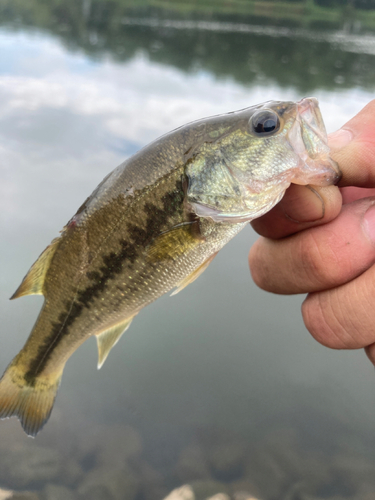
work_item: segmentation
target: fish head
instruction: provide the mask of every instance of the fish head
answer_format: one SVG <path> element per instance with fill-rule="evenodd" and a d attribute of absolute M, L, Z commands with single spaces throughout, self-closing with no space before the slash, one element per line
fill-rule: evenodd
<path fill-rule="evenodd" d="M 341 176 L 338 166 L 330 157 L 326 131 L 319 108 L 318 101 L 314 98 L 305 98 L 298 102 L 285 102 L 271 101 L 231 114 L 218 117 L 207 125 L 201 141 L 190 153 L 189 161 L 186 162 L 185 172 L 188 180 L 187 201 L 193 212 L 202 217 L 209 217 L 218 222 L 245 222 L 261 216 L 278 203 L 291 183 L 306 185 L 326 186 L 337 183 Z"/>

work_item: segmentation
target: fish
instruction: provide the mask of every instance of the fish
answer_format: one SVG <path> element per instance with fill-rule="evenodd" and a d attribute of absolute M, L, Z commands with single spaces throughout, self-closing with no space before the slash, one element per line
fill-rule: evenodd
<path fill-rule="evenodd" d="M 25 432 L 34 438 L 49 419 L 67 360 L 85 340 L 95 335 L 98 348 L 98 369 L 102 366 L 108 355 L 140 310 L 167 292 L 178 293 L 201 275 L 224 245 L 243 229 L 248 222 L 266 213 L 279 202 L 290 184 L 326 186 L 337 183 L 340 177 L 339 167 L 330 157 L 327 135 L 316 98 L 304 98 L 298 102 L 270 101 L 237 111 L 194 121 L 160 137 L 139 151 L 107 175 L 32 266 L 11 299 L 34 294 L 44 295 L 44 304 L 26 343 L 7 368 L 0 381 L 0 419 L 17 416 Z"/>

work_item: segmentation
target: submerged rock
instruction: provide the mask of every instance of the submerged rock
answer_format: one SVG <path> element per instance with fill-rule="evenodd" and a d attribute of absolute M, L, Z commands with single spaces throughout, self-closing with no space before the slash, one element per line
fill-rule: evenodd
<path fill-rule="evenodd" d="M 313 453 L 307 453 L 301 448 L 299 434 L 293 429 L 280 429 L 271 433 L 254 449 L 252 454 L 247 460 L 244 476 L 257 487 L 257 490 L 252 490 L 256 496 L 261 491 L 260 497 L 277 498 L 281 496 L 287 500 L 297 498 L 303 498 L 303 495 L 315 495 L 325 486 L 332 486 L 332 475 L 327 458 L 323 452 L 317 451 Z"/>
<path fill-rule="evenodd" d="M 260 500 L 246 491 L 237 491 L 239 492 L 235 492 L 233 496 L 233 500 Z"/>
<path fill-rule="evenodd" d="M 78 492 L 84 500 L 125 500 L 134 500 L 139 492 L 139 479 L 129 467 L 124 467 L 120 469 L 100 468 L 99 467 L 91 470 L 85 477 L 78 489 Z M 126 492 L 126 497 L 124 496 Z"/>
<path fill-rule="evenodd" d="M 189 485 L 185 485 L 172 491 L 168 496 L 163 499 L 165 500 L 195 500 L 195 496 L 193 491 L 191 487 Z"/>
<path fill-rule="evenodd" d="M 27 491 L 23 492 L 19 492 L 13 491 L 11 497 L 7 497 L 11 500 L 41 500 L 41 498 L 37 493 L 33 492 L 29 492 Z"/>
<path fill-rule="evenodd" d="M 59 452 L 50 448 L 39 446 L 34 443 L 32 447 L 26 443 L 17 443 L 8 449 L 6 453 L 0 453 L 0 479 L 2 483 L 12 487 L 16 486 L 22 488 L 34 488 L 43 487 L 44 484 L 53 480 L 60 476 L 63 470 L 63 459 Z"/>
<path fill-rule="evenodd" d="M 11 498 L 13 494 L 13 491 L 9 490 L 1 489 L 0 487 L 0 500 L 7 500 Z"/>
<path fill-rule="evenodd" d="M 253 482 L 246 479 L 242 479 L 231 483 L 232 493 L 234 491 L 233 500 L 257 500 L 263 498 L 261 493 L 258 487 Z"/>
<path fill-rule="evenodd" d="M 210 475 L 208 463 L 201 448 L 198 444 L 194 443 L 183 449 L 178 458 L 175 470 L 177 478 L 183 482 L 189 482 L 194 480 L 209 479 Z"/>
<path fill-rule="evenodd" d="M 164 484 L 164 479 L 162 474 L 147 463 L 142 461 L 141 461 L 137 468 L 137 474 L 139 475 L 140 483 L 140 490 L 139 494 L 142 500 L 159 500 L 165 497 L 168 493 L 168 491 Z"/>
<path fill-rule="evenodd" d="M 242 477 L 244 468 L 245 448 L 241 442 L 231 441 L 226 442 L 222 442 L 211 446 L 208 453 L 208 461 L 215 478 L 225 481 L 232 481 L 241 477 Z"/>
<path fill-rule="evenodd" d="M 231 493 L 230 492 L 230 488 L 227 484 L 220 482 L 212 480 L 204 480 L 202 481 L 197 481 L 191 482 L 191 486 L 195 494 L 196 500 L 205 500 L 208 498 L 218 494 L 219 492 L 227 494 Z"/>
<path fill-rule="evenodd" d="M 208 500 L 231 500 L 229 496 L 227 494 L 219 493 L 207 499 Z"/>
<path fill-rule="evenodd" d="M 78 498 L 77 493 L 69 488 L 63 486 L 52 484 L 48 484 L 44 490 L 44 500 L 75 500 Z"/>
<path fill-rule="evenodd" d="M 142 440 L 138 432 L 132 426 L 119 424 L 113 425 L 93 425 L 89 431 L 80 436 L 77 452 L 78 458 L 88 469 L 95 467 L 120 468 L 128 465 L 129 461 L 139 459 L 142 452 Z"/>

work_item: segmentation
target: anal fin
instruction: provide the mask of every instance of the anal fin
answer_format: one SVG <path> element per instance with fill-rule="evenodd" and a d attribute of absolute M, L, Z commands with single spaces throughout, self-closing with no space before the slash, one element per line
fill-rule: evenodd
<path fill-rule="evenodd" d="M 27 295 L 42 295 L 45 278 L 47 272 L 51 261 L 54 254 L 60 241 L 60 238 L 55 238 L 47 248 L 43 252 L 32 266 L 15 293 L 12 295 L 11 300 Z"/>
<path fill-rule="evenodd" d="M 194 281 L 203 273 L 212 261 L 214 259 L 218 252 L 216 252 L 213 254 L 196 269 L 189 275 L 182 280 L 179 284 L 177 288 L 171 293 L 171 296 L 173 296 L 180 292 L 183 289 Z"/>
<path fill-rule="evenodd" d="M 123 321 L 100 333 L 96 334 L 98 350 L 98 370 L 102 367 L 110 351 L 117 343 L 122 335 L 129 327 L 134 317 L 133 316 Z"/>

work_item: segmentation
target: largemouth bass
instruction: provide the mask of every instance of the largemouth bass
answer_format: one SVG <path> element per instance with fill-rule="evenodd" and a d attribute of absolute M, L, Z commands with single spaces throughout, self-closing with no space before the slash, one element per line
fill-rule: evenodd
<path fill-rule="evenodd" d="M 34 327 L 25 345 L 6 370 L 0 382 L 0 419 L 17 415 L 27 435 L 35 436 L 49 418 L 66 361 L 87 338 L 96 335 L 99 354 L 98 368 L 102 366 L 109 352 L 142 308 L 173 288 L 176 294 L 203 272 L 221 248 L 251 220 L 269 211 L 282 197 L 290 183 L 325 186 L 337 182 L 339 175 L 338 166 L 330 159 L 326 133 L 316 98 L 306 98 L 297 103 L 271 101 L 235 112 L 196 121 L 163 136 L 137 153 L 118 167 L 104 179 L 33 265 L 12 298 L 33 294 L 44 294 L 45 302 Z"/>

